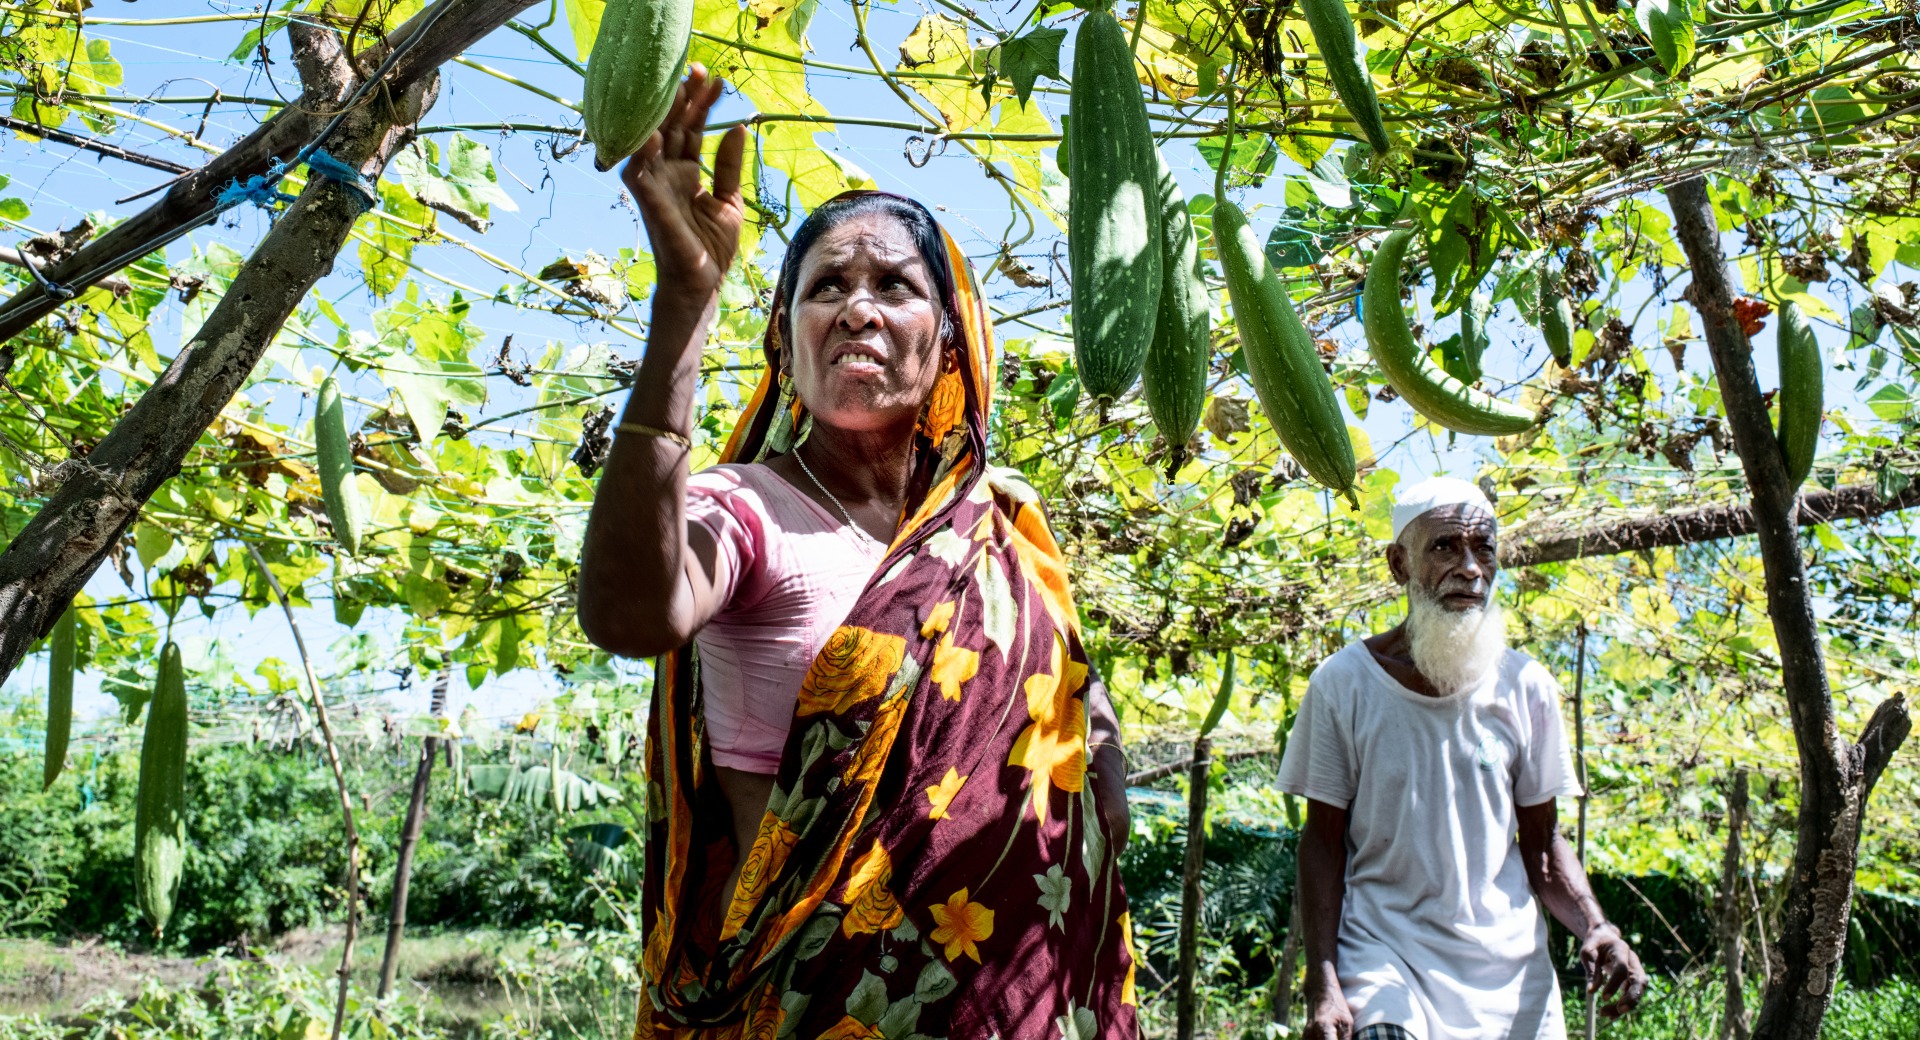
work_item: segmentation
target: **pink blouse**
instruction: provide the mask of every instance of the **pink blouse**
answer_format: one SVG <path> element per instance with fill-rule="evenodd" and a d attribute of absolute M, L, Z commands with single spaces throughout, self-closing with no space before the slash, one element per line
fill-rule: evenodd
<path fill-rule="evenodd" d="M 708 744 L 715 765 L 764 774 L 777 773 L 801 682 L 826 641 L 846 617 L 884 556 L 885 547 L 859 534 L 769 468 L 760 464 L 720 464 L 689 477 L 687 488 L 689 521 L 703 526 L 716 544 L 716 585 L 724 605 L 697 635 Z"/>

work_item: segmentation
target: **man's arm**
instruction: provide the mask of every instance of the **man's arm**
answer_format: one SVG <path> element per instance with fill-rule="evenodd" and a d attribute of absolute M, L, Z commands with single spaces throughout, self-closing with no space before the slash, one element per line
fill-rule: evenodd
<path fill-rule="evenodd" d="M 1612 1019 L 1635 1008 L 1647 987 L 1647 977 L 1640 962 L 1615 925 L 1608 923 L 1591 889 L 1585 870 L 1557 827 L 1556 802 L 1549 800 L 1537 806 L 1516 806 L 1519 842 L 1531 887 L 1550 913 L 1574 934 L 1581 944 L 1580 958 L 1586 975 L 1588 993 L 1597 990 L 1603 1003 L 1602 1014 Z"/>
<path fill-rule="evenodd" d="M 1347 810 L 1308 798 L 1307 820 L 1298 845 L 1298 879 L 1295 896 L 1300 903 L 1307 971 L 1304 995 L 1308 1007 L 1304 1040 L 1347 1040 L 1353 1029 L 1352 1016 L 1341 989 L 1337 966 L 1337 938 L 1345 887 Z"/>

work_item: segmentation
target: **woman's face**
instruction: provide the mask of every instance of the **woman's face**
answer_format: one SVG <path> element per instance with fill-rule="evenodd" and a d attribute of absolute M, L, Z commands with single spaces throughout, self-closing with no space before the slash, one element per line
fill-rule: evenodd
<path fill-rule="evenodd" d="M 789 312 L 792 332 L 791 371 L 797 394 L 816 420 L 837 428 L 870 431 L 916 420 L 940 373 L 942 308 L 934 277 L 906 227 L 887 214 L 868 214 L 848 219 L 819 236 L 802 259 Z"/>

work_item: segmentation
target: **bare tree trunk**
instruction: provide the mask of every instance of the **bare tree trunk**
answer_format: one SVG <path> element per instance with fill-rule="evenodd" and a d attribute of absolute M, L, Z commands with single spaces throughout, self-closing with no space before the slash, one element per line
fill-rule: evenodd
<path fill-rule="evenodd" d="M 318 279 L 328 272 L 365 204 L 365 187 L 315 176 L 262 240 L 214 310 L 169 367 L 85 459 L 69 459 L 55 472 L 61 481 L 44 506 L 0 555 L 0 683 L 7 677 L 124 534 L 150 496 L 177 471 L 183 459 L 255 367 L 286 320 Z M 376 91 L 345 116 L 323 147 L 369 182 L 378 180 L 388 160 L 411 138 L 412 127 L 437 96 L 438 73 L 430 66 L 414 75 L 409 88 Z M 332 98 L 336 108 L 353 94 L 357 81 L 337 34 L 326 28 L 295 21 L 288 28 L 308 98 Z"/>
<path fill-rule="evenodd" d="M 1179 960 L 1176 990 L 1177 1040 L 1192 1040 L 1195 1031 L 1196 1003 L 1195 985 L 1198 934 L 1201 923 L 1202 895 L 1201 877 L 1205 852 L 1205 818 L 1208 793 L 1208 777 L 1211 765 L 1211 740 L 1204 735 L 1195 740 L 1189 775 L 1189 799 L 1179 938 Z"/>
<path fill-rule="evenodd" d="M 1878 705 L 1856 744 L 1842 737 L 1827 680 L 1824 655 L 1797 535 L 1798 489 L 1790 484 L 1754 370 L 1751 345 L 1733 309 L 1737 289 L 1727 265 L 1705 180 L 1695 177 L 1667 189 L 1677 236 L 1690 261 L 1692 281 L 1685 294 L 1701 315 L 1724 407 L 1751 494 L 1751 510 L 1765 573 L 1768 610 L 1783 663 L 1783 686 L 1799 756 L 1801 788 L 1795 851 L 1778 945 L 1783 970 L 1769 978 L 1754 1035 L 1762 1040 L 1816 1040 L 1831 997 L 1846 936 L 1863 807 L 1877 779 L 1912 727 L 1904 699 L 1897 695 Z"/>
<path fill-rule="evenodd" d="M 1743 944 L 1745 891 L 1740 870 L 1742 858 L 1741 834 L 1748 814 L 1748 771 L 1738 767 L 1730 778 L 1727 795 L 1727 836 L 1718 904 L 1719 929 L 1725 980 L 1725 997 L 1719 1040 L 1748 1040 L 1750 1029 L 1743 992 L 1744 956 Z"/>
<path fill-rule="evenodd" d="M 406 921 L 407 902 L 414 856 L 423 828 L 433 765 L 440 743 L 435 737 L 427 736 L 423 740 L 398 848 L 387 938 L 382 960 L 376 998 L 383 1001 L 392 989 Z M 450 679 L 450 666 L 443 664 L 436 678 L 430 700 L 430 715 L 437 719 L 443 716 Z"/>

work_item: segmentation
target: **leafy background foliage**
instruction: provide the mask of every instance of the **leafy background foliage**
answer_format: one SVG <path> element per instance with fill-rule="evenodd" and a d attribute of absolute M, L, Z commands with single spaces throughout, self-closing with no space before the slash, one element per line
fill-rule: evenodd
<path fill-rule="evenodd" d="M 1063 5 L 700 0 L 692 53 L 734 83 L 719 122 L 748 122 L 752 223 L 704 362 L 694 465 L 710 461 L 752 381 L 783 238 L 809 207 L 845 187 L 879 184 L 938 204 L 983 278 L 1005 354 L 993 449 L 1041 490 L 1069 555 L 1089 641 L 1128 718 L 1136 766 L 1178 758 L 1232 647 L 1245 665 L 1221 742 L 1242 749 L 1273 747 L 1315 663 L 1347 641 L 1395 622 L 1400 609 L 1379 559 L 1394 484 L 1438 470 L 1479 479 L 1496 496 L 1508 540 L 1739 499 L 1745 494 L 1659 187 L 1703 171 L 1748 294 L 1805 309 L 1828 352 L 1829 417 L 1813 481 L 1900 493 L 1920 470 L 1917 152 L 1913 5 L 1830 0 L 1795 8 L 1669 0 L 1494 3 L 1382 0 L 1354 6 L 1372 75 L 1402 149 L 1372 155 L 1332 94 L 1297 7 L 1186 0 L 1123 4 L 1154 129 L 1183 182 L 1209 259 L 1213 171 L 1219 164 L 1293 287 L 1347 408 L 1363 475 L 1358 513 L 1306 482 L 1251 399 L 1235 330 L 1219 293 L 1208 419 L 1179 472 L 1136 397 L 1101 419 L 1078 406 L 1062 250 L 1067 191 L 1059 149 L 1076 12 Z M 258 649 L 279 620 L 242 544 L 257 545 L 307 624 L 337 635 L 324 670 L 358 747 L 431 733 L 457 737 L 470 757 L 629 746 L 648 672 L 588 646 L 572 619 L 571 584 L 606 423 L 633 375 L 656 275 L 628 201 L 584 162 L 574 101 L 602 4 L 568 0 L 537 8 L 446 69 L 450 90 L 388 174 L 339 262 L 80 600 L 82 666 L 121 709 L 77 741 L 74 771 L 48 798 L 112 803 L 165 632 L 208 633 L 193 650 L 196 784 L 237 792 L 203 818 L 183 900 L 199 943 L 270 931 L 319 912 L 339 879 L 261 871 L 333 847 L 319 779 L 273 776 L 216 747 L 312 739 L 295 663 Z M 1593 864 L 1608 875 L 1706 881 L 1717 874 L 1725 776 L 1736 763 L 1756 773 L 1754 876 L 1777 881 L 1789 848 L 1797 778 L 1757 556 L 1738 540 L 1528 567 L 1502 580 L 1516 641 L 1574 686 L 1584 644 Z M 291 97 L 284 29 L 291 18 L 353 22 L 359 3 L 306 1 L 178 16 L 36 0 L 0 5 L 0 83 L 14 118 L 191 166 Z M 232 210 L 224 221 L 124 270 L 124 292 L 92 288 L 0 351 L 0 538 L 10 538 L 148 385 L 223 294 L 271 215 Z M 1379 231 L 1418 226 L 1425 269 L 1409 295 L 1423 341 L 1446 358 L 1460 350 L 1456 315 L 1478 291 L 1493 307 L 1483 387 L 1551 412 L 1543 429 L 1499 442 L 1449 436 L 1396 402 L 1368 360 L 1352 307 Z M 1914 530 L 1898 515 L 1804 531 L 1842 721 L 1854 732 L 1872 703 L 1916 684 Z M 10 126 L 0 217 L 17 247 L 44 262 L 84 224 L 105 228 L 140 205 L 113 201 L 161 179 Z M 415 902 L 443 921 L 569 919 L 565 840 L 537 829 L 492 844 L 436 833 L 474 863 L 448 867 L 425 850 Z M 311 394 L 330 372 L 346 385 L 373 547 L 357 560 L 334 552 L 312 463 Z M 1912 753 L 1897 756 L 1868 814 L 1859 884 L 1892 899 L 1920 896 Z M 479 691 L 542 675 L 544 701 L 432 721 L 413 712 L 420 679 L 445 664 Z M 73 891 L 125 849 L 125 823 L 100 822 L 45 846 Z M 1572 366 L 1553 364 L 1535 328 L 1546 278 L 1577 301 Z M 1277 833 L 1289 817 L 1260 770 L 1235 768 L 1221 801 Z M 10 747 L 38 746 L 31 680 L 16 680 Z M 578 775 L 617 784 L 625 750 L 582 757 Z M 255 833 L 260 818 L 312 810 L 312 834 Z M 374 2 L 362 31 L 390 29 L 422 4 Z M 514 751 L 486 750 L 500 716 L 520 723 Z M 1272 902 L 1251 877 L 1221 875 L 1218 889 Z M 1220 136 L 1226 90 L 1237 92 L 1242 135 Z M 508 892 L 471 880 L 531 856 L 539 868 L 501 872 Z M 1773 380 L 1770 322 L 1755 340 L 1763 382 Z M 129 919 L 66 923 L 114 935 Z M 366 832 L 381 843 L 395 829 L 375 811 Z"/>

